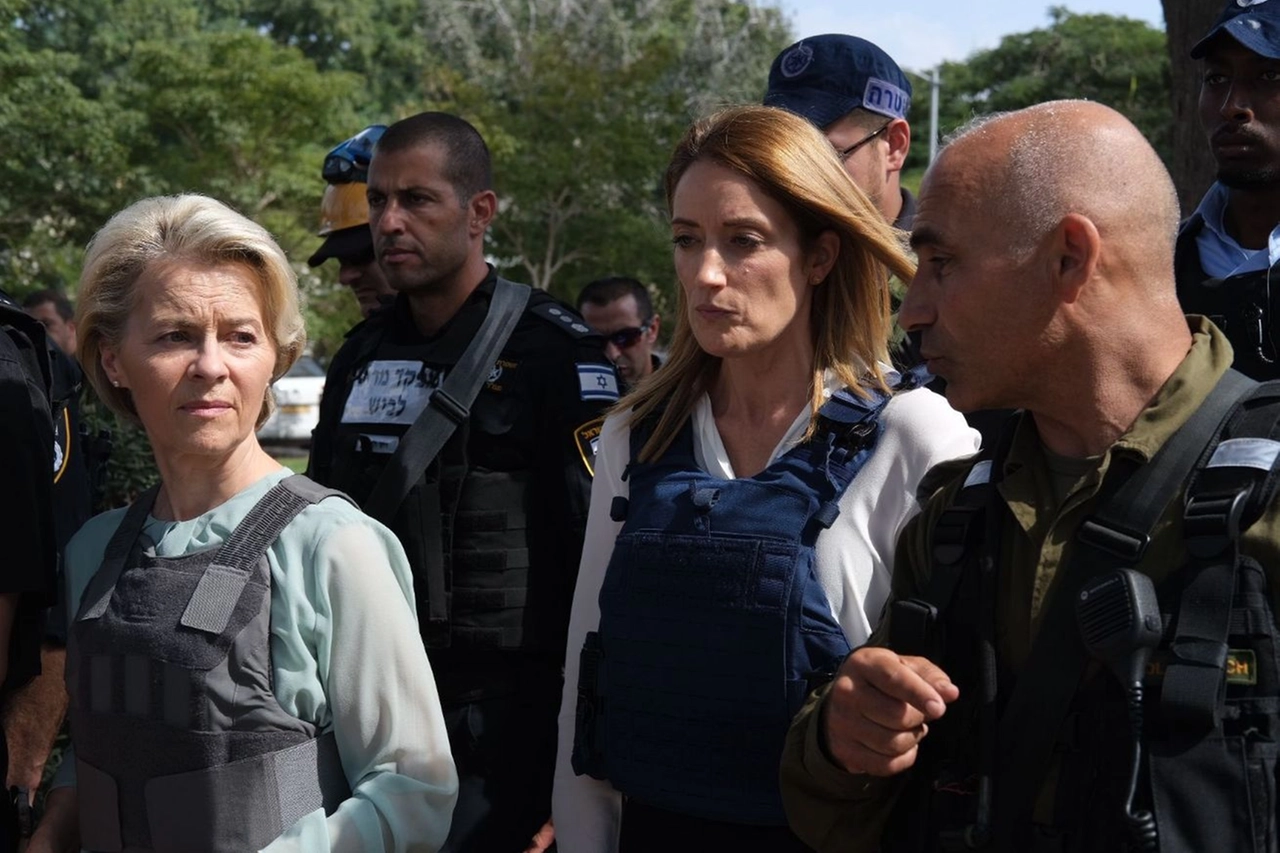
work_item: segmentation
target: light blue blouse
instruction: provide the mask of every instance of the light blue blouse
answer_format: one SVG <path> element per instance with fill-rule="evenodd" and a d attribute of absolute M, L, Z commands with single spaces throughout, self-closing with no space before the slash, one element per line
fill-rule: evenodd
<path fill-rule="evenodd" d="M 267 553 L 272 579 L 271 648 L 276 698 L 284 710 L 325 730 L 332 728 L 353 795 L 327 818 L 321 809 L 305 816 L 268 847 L 267 851 L 432 851 L 443 845 L 457 793 L 457 779 L 432 673 L 418 633 L 410 569 L 400 543 L 390 531 L 343 500 L 329 499 L 305 509 L 283 532 Z M 282 467 L 200 517 L 174 522 L 149 517 L 143 531 L 158 556 L 174 557 L 219 546 L 264 493 L 290 473 Z M 119 509 L 92 518 L 66 547 L 66 567 L 71 618 L 126 510 Z M 69 754 L 54 786 L 74 784 L 74 762 Z"/>

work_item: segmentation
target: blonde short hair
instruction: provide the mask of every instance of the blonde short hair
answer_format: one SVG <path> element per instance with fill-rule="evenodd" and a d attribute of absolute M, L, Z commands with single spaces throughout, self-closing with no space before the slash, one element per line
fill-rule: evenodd
<path fill-rule="evenodd" d="M 134 287 L 145 271 L 156 263 L 188 263 L 212 266 L 240 263 L 254 272 L 260 285 L 264 324 L 277 350 L 272 381 L 283 375 L 301 355 L 307 338 L 299 306 L 296 277 L 283 251 L 263 227 L 211 197 L 193 194 L 142 199 L 114 215 L 89 242 L 77 292 L 77 355 L 96 394 L 117 414 L 134 423 L 140 423 L 129 391 L 113 386 L 100 363 L 103 347 L 119 347 L 135 300 Z M 269 389 L 256 425 L 264 423 L 274 407 Z"/>
<path fill-rule="evenodd" d="M 675 148 L 664 181 L 669 209 L 680 180 L 695 162 L 710 162 L 747 177 L 789 213 L 807 245 L 829 230 L 839 236 L 839 254 L 833 267 L 814 293 L 811 309 L 814 354 L 810 432 L 823 402 L 824 372 L 831 369 L 854 393 L 865 395 L 865 385 L 888 390 L 881 365 L 889 361 L 890 306 L 889 273 L 910 281 L 916 266 L 904 250 L 902 234 L 891 227 L 843 169 L 830 142 L 810 122 L 776 107 L 742 106 L 725 109 L 693 124 Z M 658 420 L 640 455 L 641 462 L 658 458 L 669 445 L 716 374 L 720 360 L 700 349 L 689 323 L 684 288 L 678 288 L 675 327 L 667 361 L 619 404 L 633 426 L 653 416 Z"/>

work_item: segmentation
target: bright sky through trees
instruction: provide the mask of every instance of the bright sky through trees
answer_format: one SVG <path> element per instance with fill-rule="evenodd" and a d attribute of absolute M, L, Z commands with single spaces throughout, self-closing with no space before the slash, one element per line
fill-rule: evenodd
<path fill-rule="evenodd" d="M 799 37 L 839 31 L 867 38 L 882 47 L 905 68 L 922 72 L 945 60 L 960 61 L 976 50 L 995 47 L 1002 36 L 1046 27 L 1050 22 L 1048 8 L 1058 4 L 1077 14 L 1101 13 L 1139 18 L 1163 30 L 1164 23 L 1160 0 L 975 0 L 961 3 L 954 0 L 914 0 L 908 3 L 877 3 L 859 0 L 777 0 Z"/>

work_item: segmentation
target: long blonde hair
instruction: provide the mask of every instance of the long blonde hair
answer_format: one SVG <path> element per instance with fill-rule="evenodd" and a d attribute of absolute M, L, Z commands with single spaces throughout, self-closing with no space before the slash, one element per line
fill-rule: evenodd
<path fill-rule="evenodd" d="M 813 336 L 813 366 L 810 434 L 823 402 L 824 372 L 831 369 L 854 392 L 865 397 L 865 384 L 888 390 L 881 365 L 887 362 L 890 327 L 889 273 L 909 281 L 916 267 L 904 250 L 901 237 L 847 175 L 826 137 L 806 120 L 780 109 L 755 105 L 727 108 L 695 123 L 676 146 L 664 178 L 669 213 L 677 184 L 695 162 L 708 161 L 746 176 L 785 209 L 795 222 L 806 245 L 828 230 L 839 236 L 839 254 L 831 271 L 814 292 L 811 309 Z M 677 313 L 667 361 L 619 404 L 632 427 L 657 414 L 657 423 L 640 454 L 640 462 L 661 457 L 715 377 L 721 360 L 705 352 L 695 340 L 688 318 L 684 287 L 677 288 Z"/>

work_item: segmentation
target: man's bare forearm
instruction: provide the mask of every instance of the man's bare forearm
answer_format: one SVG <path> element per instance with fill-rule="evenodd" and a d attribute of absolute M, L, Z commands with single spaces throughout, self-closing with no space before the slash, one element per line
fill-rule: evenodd
<path fill-rule="evenodd" d="M 33 792 L 39 787 L 47 760 L 66 713 L 68 700 L 64 683 L 65 649 L 44 644 L 41 650 L 41 674 L 9 697 L 3 709 L 3 726 L 9 749 L 9 764 L 5 786 L 23 787 Z"/>

